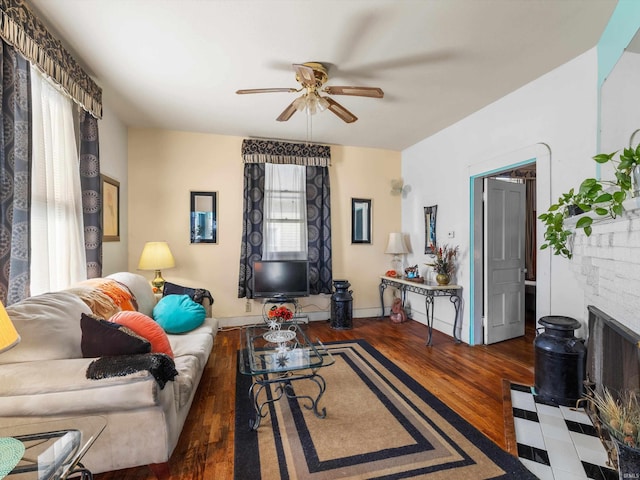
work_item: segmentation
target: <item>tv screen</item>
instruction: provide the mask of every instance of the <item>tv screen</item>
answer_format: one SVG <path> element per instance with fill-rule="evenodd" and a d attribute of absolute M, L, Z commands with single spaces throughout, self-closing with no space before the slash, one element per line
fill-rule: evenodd
<path fill-rule="evenodd" d="M 271 261 L 258 261 L 254 262 L 253 282 L 253 289 L 254 297 L 261 298 L 267 298 L 284 296 L 289 297 L 300 297 L 309 295 L 308 270 L 308 261 L 296 260 L 273 260 Z"/>

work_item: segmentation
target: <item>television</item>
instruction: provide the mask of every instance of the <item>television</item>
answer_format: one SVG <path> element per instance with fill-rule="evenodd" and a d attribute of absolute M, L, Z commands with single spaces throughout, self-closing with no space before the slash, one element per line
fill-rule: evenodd
<path fill-rule="evenodd" d="M 299 297 L 309 296 L 308 265 L 308 261 L 304 260 L 270 260 L 268 261 L 255 261 L 253 275 L 253 294 L 255 298 Z"/>

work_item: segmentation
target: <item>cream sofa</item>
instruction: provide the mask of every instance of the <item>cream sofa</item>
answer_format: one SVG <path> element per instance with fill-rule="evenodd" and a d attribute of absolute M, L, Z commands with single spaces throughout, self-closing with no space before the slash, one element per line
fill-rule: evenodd
<path fill-rule="evenodd" d="M 7 310 L 22 338 L 19 345 L 0 356 L 0 426 L 90 415 L 102 415 L 108 425 L 83 459 L 83 464 L 94 473 L 148 464 L 159 478 L 168 477 L 168 461 L 176 445 L 213 345 L 218 326 L 217 319 L 207 318 L 202 326 L 181 335 L 168 335 L 178 375 L 162 388 L 146 369 L 132 374 L 96 380 L 86 378 L 87 367 L 96 358 L 82 358 L 80 318 L 82 313 L 92 313 L 87 303 L 69 290 L 32 297 L 10 306 Z M 127 286 L 135 299 L 138 311 L 150 316 L 157 300 L 148 281 L 138 274 L 122 272 L 107 277 Z"/>

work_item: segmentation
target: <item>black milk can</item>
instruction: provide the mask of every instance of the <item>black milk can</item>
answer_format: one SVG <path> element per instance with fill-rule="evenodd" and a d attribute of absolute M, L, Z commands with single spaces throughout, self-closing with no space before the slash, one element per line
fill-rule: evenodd
<path fill-rule="evenodd" d="M 335 290 L 331 297 L 331 315 L 330 328 L 343 330 L 352 328 L 352 306 L 353 302 L 352 291 L 347 289 L 352 285 L 346 280 L 334 280 L 333 285 Z"/>
<path fill-rule="evenodd" d="M 562 316 L 546 316 L 539 319 L 538 323 L 544 327 L 544 331 L 539 333 L 542 328 L 538 328 L 538 334 L 534 340 L 535 354 L 535 391 L 540 399 L 559 405 L 570 406 L 575 406 L 577 400 L 583 396 L 585 375 L 586 349 L 583 339 L 579 339 L 574 336 L 574 330 L 580 328 L 581 324 L 573 318 Z"/>

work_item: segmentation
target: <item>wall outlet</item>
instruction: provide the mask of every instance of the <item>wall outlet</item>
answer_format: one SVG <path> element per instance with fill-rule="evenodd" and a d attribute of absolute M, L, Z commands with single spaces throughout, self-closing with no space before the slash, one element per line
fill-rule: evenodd
<path fill-rule="evenodd" d="M 455 232 L 453 231 L 451 231 L 447 233 L 449 239 L 450 238 L 454 238 L 455 236 Z"/>
<path fill-rule="evenodd" d="M 251 312 L 252 306 L 251 307 L 251 302 L 248 298 L 246 301 L 245 310 L 247 312 Z"/>

